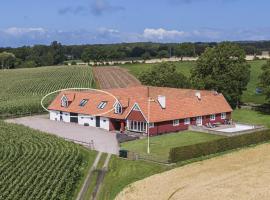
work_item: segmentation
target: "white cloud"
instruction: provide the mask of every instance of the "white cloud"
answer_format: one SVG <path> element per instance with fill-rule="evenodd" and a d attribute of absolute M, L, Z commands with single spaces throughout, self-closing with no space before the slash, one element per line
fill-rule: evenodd
<path fill-rule="evenodd" d="M 144 28 L 143 36 L 145 39 L 154 40 L 170 40 L 177 39 L 182 37 L 187 36 L 187 33 L 183 31 L 171 30 L 166 30 L 162 28 L 156 29 L 146 28 L 145 30 Z"/>
<path fill-rule="evenodd" d="M 43 34 L 47 31 L 45 29 L 38 27 L 40 28 L 27 28 L 13 27 L 9 27 L 11 28 L 4 29 L 3 32 L 10 35 L 16 36 L 20 36 L 25 34 L 34 33 Z"/>

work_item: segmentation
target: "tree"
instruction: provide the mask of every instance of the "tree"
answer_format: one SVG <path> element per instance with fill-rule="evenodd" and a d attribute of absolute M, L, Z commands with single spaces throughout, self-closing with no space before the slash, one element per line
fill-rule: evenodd
<path fill-rule="evenodd" d="M 263 92 L 266 96 L 266 97 L 270 102 L 270 60 L 268 60 L 266 64 L 262 66 L 262 73 L 259 77 L 260 82 L 259 85 L 263 90 Z"/>
<path fill-rule="evenodd" d="M 189 57 L 195 56 L 195 49 L 194 44 L 190 43 L 183 43 L 181 44 L 176 46 L 175 49 L 175 55 L 179 57 L 181 57 L 182 60 L 184 56 Z"/>
<path fill-rule="evenodd" d="M 170 56 L 168 51 L 166 50 L 162 50 L 158 52 L 158 58 L 169 58 L 169 56 Z"/>
<path fill-rule="evenodd" d="M 185 88 L 187 88 L 190 86 L 189 81 L 182 73 L 176 71 L 176 67 L 174 64 L 170 63 L 162 63 L 152 68 L 151 70 L 143 72 L 139 75 L 139 80 L 140 80 L 142 84 L 147 85 L 163 87 Z"/>
<path fill-rule="evenodd" d="M 0 53 L 0 61 L 1 69 L 8 69 L 12 67 L 14 67 L 14 66 L 16 59 L 15 55 L 12 53 L 7 52 L 4 52 Z"/>
<path fill-rule="evenodd" d="M 250 78 L 250 67 L 247 63 L 245 59 L 245 54 L 244 50 L 237 45 L 229 42 L 224 42 L 212 48 L 207 48 L 205 52 L 201 55 L 197 61 L 196 67 L 194 67 L 191 73 L 191 78 L 193 87 L 200 89 L 216 90 L 217 91 L 223 93 L 223 94 L 233 108 L 239 105 L 243 91 L 247 89 L 246 88 Z"/>

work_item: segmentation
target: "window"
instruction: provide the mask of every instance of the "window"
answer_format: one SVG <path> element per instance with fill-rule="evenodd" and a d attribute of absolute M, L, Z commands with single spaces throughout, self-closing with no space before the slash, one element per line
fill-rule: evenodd
<path fill-rule="evenodd" d="M 138 105 L 136 103 L 133 109 L 133 110 L 138 111 L 140 111 L 140 109 Z"/>
<path fill-rule="evenodd" d="M 226 119 L 226 113 L 221 113 L 221 119 Z"/>
<path fill-rule="evenodd" d="M 81 101 L 79 105 L 81 107 L 83 107 L 87 104 L 88 100 L 89 99 L 85 99 L 81 100 Z"/>
<path fill-rule="evenodd" d="M 68 107 L 68 101 L 66 97 L 64 95 L 61 100 L 61 106 L 64 107 Z"/>
<path fill-rule="evenodd" d="M 104 109 L 107 104 L 107 101 L 103 101 L 98 105 L 98 109 Z"/>
<path fill-rule="evenodd" d="M 186 125 L 190 124 L 190 118 L 185 118 L 184 121 L 185 126 Z"/>
<path fill-rule="evenodd" d="M 215 114 L 211 115 L 210 116 L 210 120 L 213 121 L 215 120 Z"/>
<path fill-rule="evenodd" d="M 154 127 L 154 123 L 149 123 L 149 128 L 153 128 Z"/>
<path fill-rule="evenodd" d="M 173 120 L 173 126 L 178 126 L 179 124 L 179 120 Z"/>
<path fill-rule="evenodd" d="M 115 113 L 117 114 L 122 113 L 122 105 L 121 107 L 120 103 L 117 103 L 115 106 Z"/>

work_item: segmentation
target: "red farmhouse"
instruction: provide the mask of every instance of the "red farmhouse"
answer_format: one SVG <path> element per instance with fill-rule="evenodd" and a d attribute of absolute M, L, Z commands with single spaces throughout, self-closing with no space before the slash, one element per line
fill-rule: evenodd
<path fill-rule="evenodd" d="M 202 91 L 187 89 L 181 89 L 157 87 L 140 86 L 135 87 L 105 90 L 116 97 L 97 91 L 66 91 L 59 94 L 51 104 L 48 109 L 50 110 L 50 119 L 52 120 L 77 123 L 86 126 L 90 126 L 99 127 L 111 131 L 117 130 L 122 131 L 128 130 L 136 132 L 147 133 L 149 124 L 149 131 L 150 135 L 156 135 L 169 132 L 173 132 L 188 129 L 188 125 L 196 125 L 200 126 L 209 123 L 225 123 L 226 120 L 230 120 L 232 109 L 225 99 L 223 95 L 213 91 Z"/>

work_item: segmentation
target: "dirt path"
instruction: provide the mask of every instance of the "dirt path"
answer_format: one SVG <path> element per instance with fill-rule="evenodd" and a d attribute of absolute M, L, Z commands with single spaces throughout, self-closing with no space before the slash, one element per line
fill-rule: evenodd
<path fill-rule="evenodd" d="M 111 154 L 108 154 L 105 161 L 103 166 L 101 170 L 99 170 L 97 180 L 96 182 L 96 186 L 92 194 L 92 198 L 90 199 L 94 200 L 98 199 L 98 197 L 101 187 L 102 184 L 105 176 L 107 172 L 108 168 L 109 161 L 111 157 Z"/>
<path fill-rule="evenodd" d="M 76 199 L 77 200 L 83 200 L 89 186 L 92 180 L 92 174 L 93 170 L 95 170 L 102 154 L 102 152 L 98 152 L 98 153 L 94 162 L 92 166 L 89 171 L 84 183 L 83 184 L 81 190 L 78 195 Z"/>
<path fill-rule="evenodd" d="M 266 200 L 270 199 L 270 144 L 265 144 L 252 148 L 250 148 L 235 152 L 207 160 L 191 164 L 168 171 L 164 173 L 155 175 L 140 181 L 136 182 L 122 191 L 116 198 L 118 200 L 136 200 L 134 199 L 154 200 L 207 200 L 211 199 L 220 200 Z"/>

